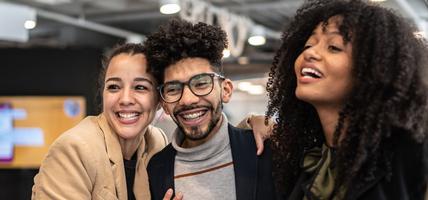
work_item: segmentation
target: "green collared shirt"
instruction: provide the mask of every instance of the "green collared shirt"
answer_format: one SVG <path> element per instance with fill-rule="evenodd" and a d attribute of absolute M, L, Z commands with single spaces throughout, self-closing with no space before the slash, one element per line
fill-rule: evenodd
<path fill-rule="evenodd" d="M 330 148 L 324 143 L 321 148 L 317 147 L 311 149 L 306 152 L 301 166 L 305 173 L 312 174 L 311 179 L 306 186 L 305 194 L 303 200 L 310 200 L 314 199 L 325 200 L 329 199 L 337 200 L 342 198 L 344 192 L 343 188 L 339 189 L 339 192 L 334 192 L 335 188 L 336 170 L 333 162 L 334 158 L 334 149 Z"/>

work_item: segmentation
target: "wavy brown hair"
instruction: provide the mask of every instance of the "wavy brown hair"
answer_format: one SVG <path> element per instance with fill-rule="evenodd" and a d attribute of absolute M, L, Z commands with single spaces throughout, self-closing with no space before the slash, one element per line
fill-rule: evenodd
<path fill-rule="evenodd" d="M 391 174 L 391 138 L 396 137 L 393 130 L 398 129 L 402 130 L 417 142 L 421 142 L 427 138 L 428 105 L 427 100 L 427 88 L 421 78 L 427 74 L 427 50 L 425 41 L 414 36 L 416 29 L 403 18 L 391 10 L 357 0 L 312 0 L 305 3 L 297 12 L 293 20 L 283 33 L 281 46 L 274 58 L 267 85 L 269 99 L 267 117 L 276 116 L 276 124 L 273 137 L 274 159 L 274 174 L 277 179 L 277 187 L 284 193 L 290 193 L 300 172 L 299 163 L 303 157 L 305 150 L 318 146 L 324 142 L 323 130 L 317 112 L 313 106 L 296 98 L 295 94 L 296 84 L 296 78 L 294 70 L 294 62 L 303 49 L 307 40 L 318 24 L 327 23 L 328 19 L 334 16 L 340 16 L 344 18 L 339 26 L 339 30 L 345 42 L 351 42 L 353 50 L 352 73 L 354 82 L 352 90 L 339 115 L 334 137 L 334 143 L 337 147 L 335 162 L 337 174 L 336 186 L 342 185 L 347 188 L 351 185 L 357 187 L 362 186 L 364 182 L 373 178 L 373 173 L 380 168 L 385 168 Z M 346 129 L 342 131 L 345 118 L 348 124 Z M 340 132 L 344 134 L 343 139 L 338 140 Z"/>

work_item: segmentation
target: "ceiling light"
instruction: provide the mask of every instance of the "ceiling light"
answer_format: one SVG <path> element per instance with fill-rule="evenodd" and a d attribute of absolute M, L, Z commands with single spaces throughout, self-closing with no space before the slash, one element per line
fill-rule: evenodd
<path fill-rule="evenodd" d="M 241 81 L 238 85 L 238 89 L 242 91 L 246 91 L 250 90 L 250 89 L 252 85 L 250 82 L 243 81 L 242 83 Z"/>
<path fill-rule="evenodd" d="M 127 37 L 126 40 L 127 43 L 142 43 L 144 39 L 142 37 L 138 35 L 131 35 Z"/>
<path fill-rule="evenodd" d="M 250 89 L 247 92 L 250 94 L 255 95 L 259 95 L 264 94 L 265 90 L 266 89 L 262 86 L 260 85 L 252 85 Z"/>
<path fill-rule="evenodd" d="M 384 2 L 388 0 L 386 0 L 369 0 L 372 2 Z"/>
<path fill-rule="evenodd" d="M 173 14 L 178 12 L 182 9 L 181 8 L 179 4 L 178 0 L 161 0 L 160 3 L 160 12 L 163 14 Z"/>
<path fill-rule="evenodd" d="M 52 5 L 56 5 L 60 4 L 71 3 L 71 0 L 35 0 L 36 2 L 41 3 Z"/>
<path fill-rule="evenodd" d="M 248 43 L 254 46 L 260 46 L 265 44 L 266 42 L 266 38 L 263 36 L 252 36 L 248 39 Z"/>
<path fill-rule="evenodd" d="M 222 53 L 223 54 L 223 58 L 227 58 L 230 57 L 230 53 L 231 55 L 230 50 L 226 49 L 224 49 Z"/>
<path fill-rule="evenodd" d="M 417 31 L 419 32 L 415 32 L 413 33 L 416 38 L 422 38 L 426 37 L 426 33 L 423 31 Z"/>
<path fill-rule="evenodd" d="M 24 23 L 24 27 L 29 30 L 32 29 L 34 29 L 36 26 L 36 21 L 32 20 L 26 20 Z"/>
<path fill-rule="evenodd" d="M 257 46 L 264 45 L 266 43 L 265 32 L 263 28 L 259 26 L 254 26 L 252 30 L 249 39 L 248 37 L 248 42 L 250 45 Z"/>
<path fill-rule="evenodd" d="M 265 93 L 265 87 L 261 85 L 257 84 L 254 84 L 248 81 L 242 81 L 238 83 L 238 90 L 245 92 L 252 95 L 260 95 Z"/>

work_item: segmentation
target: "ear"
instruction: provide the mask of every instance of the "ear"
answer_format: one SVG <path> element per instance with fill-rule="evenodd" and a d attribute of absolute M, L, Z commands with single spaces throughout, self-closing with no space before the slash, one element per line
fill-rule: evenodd
<path fill-rule="evenodd" d="M 225 79 L 222 83 L 222 92 L 221 94 L 222 102 L 227 103 L 230 101 L 232 95 L 233 89 L 233 84 L 231 80 L 229 79 Z"/>

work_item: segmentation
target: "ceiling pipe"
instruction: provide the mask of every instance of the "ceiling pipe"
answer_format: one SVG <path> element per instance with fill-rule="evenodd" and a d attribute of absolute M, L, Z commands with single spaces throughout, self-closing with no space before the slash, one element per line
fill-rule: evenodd
<path fill-rule="evenodd" d="M 424 20 L 419 17 L 416 13 L 417 13 L 412 7 L 407 0 L 396 0 L 396 1 L 406 13 L 407 14 L 413 19 L 416 25 L 419 30 L 420 31 L 424 31 L 425 33 L 426 29 Z"/>
<path fill-rule="evenodd" d="M 36 9 L 38 16 L 55 21 L 71 25 L 90 30 L 122 38 L 126 38 L 127 42 L 138 43 L 143 41 L 147 38 L 144 35 L 137 33 L 117 28 L 97 23 L 86 20 L 82 18 L 74 18 L 67 15 L 57 13 L 39 9 Z"/>
<path fill-rule="evenodd" d="M 300 7 L 303 3 L 303 1 L 294 1 L 296 2 L 290 1 L 274 1 L 272 2 L 258 2 L 254 3 L 252 2 L 250 3 L 246 2 L 241 4 L 229 6 L 226 8 L 228 9 L 235 12 L 239 12 L 257 10 L 264 10 L 269 11 L 273 9 L 278 9 L 285 8 L 283 9 L 290 8 L 296 8 Z"/>

